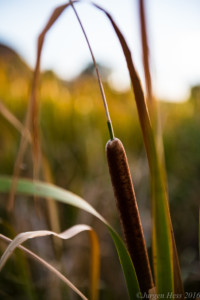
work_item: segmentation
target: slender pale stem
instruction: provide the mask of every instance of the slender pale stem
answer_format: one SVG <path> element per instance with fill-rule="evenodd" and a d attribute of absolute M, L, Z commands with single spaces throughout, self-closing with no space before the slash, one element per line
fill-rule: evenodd
<path fill-rule="evenodd" d="M 114 133 L 112 123 L 110 116 L 108 107 L 104 90 L 100 74 L 98 68 L 93 52 L 88 38 L 86 33 L 79 16 L 73 4 L 73 2 L 74 1 L 70 0 L 71 5 L 73 9 L 79 23 L 85 38 L 91 55 L 94 65 L 97 76 L 99 86 L 103 102 L 106 115 L 108 127 L 109 133 L 111 140 L 115 139 L 114 138 Z"/>

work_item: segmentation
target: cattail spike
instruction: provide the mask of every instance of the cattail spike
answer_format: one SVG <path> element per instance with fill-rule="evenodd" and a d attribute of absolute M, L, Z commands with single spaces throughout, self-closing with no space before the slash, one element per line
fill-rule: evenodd
<path fill-rule="evenodd" d="M 123 145 L 119 139 L 115 138 L 113 140 L 109 140 L 106 146 L 106 151 L 110 175 L 114 191 L 121 224 L 126 244 L 135 268 L 138 279 L 139 284 L 142 292 L 147 292 L 154 287 L 147 251 L 146 247 L 141 223 L 138 209 L 134 190 L 126 155 Z"/>

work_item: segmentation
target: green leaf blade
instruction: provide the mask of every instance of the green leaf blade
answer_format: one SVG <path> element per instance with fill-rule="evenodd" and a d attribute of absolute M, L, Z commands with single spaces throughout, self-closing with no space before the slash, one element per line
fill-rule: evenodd
<path fill-rule="evenodd" d="M 140 290 L 139 285 L 135 271 L 132 261 L 124 244 L 119 236 L 112 228 L 108 226 L 108 229 L 111 235 L 117 250 L 120 262 L 123 270 L 127 285 L 130 299 L 137 299 L 140 294 Z"/>
<path fill-rule="evenodd" d="M 17 183 L 17 188 L 16 190 L 17 194 L 21 194 L 25 195 L 43 197 L 49 197 L 66 204 L 72 205 L 80 209 L 82 209 L 96 217 L 105 224 L 110 234 L 115 245 L 124 274 L 129 295 L 130 299 L 136 299 L 138 294 L 140 291 L 138 282 L 134 267 L 131 261 L 131 259 L 125 246 L 122 240 L 109 223 L 88 203 L 80 197 L 72 193 L 54 185 L 41 182 L 37 181 L 33 181 L 26 179 L 19 179 Z M 0 192 L 8 193 L 10 189 L 12 182 L 12 178 L 5 176 L 0 176 Z"/>
<path fill-rule="evenodd" d="M 144 143 L 146 150 L 150 171 L 152 187 L 152 194 L 153 230 L 153 245 L 154 267 L 156 278 L 156 284 L 157 292 L 162 295 L 173 292 L 173 261 L 172 238 L 171 232 L 172 228 L 168 204 L 168 198 L 166 192 L 165 180 L 163 170 L 160 165 L 159 154 L 157 150 L 157 145 L 145 100 L 145 99 L 140 80 L 133 62 L 131 52 L 122 33 L 110 14 L 103 8 L 93 3 L 94 6 L 103 11 L 111 23 L 121 45 L 127 64 L 134 93 L 140 124 L 142 131 Z"/>
<path fill-rule="evenodd" d="M 163 185 L 161 180 L 159 174 L 155 174 L 156 178 L 152 178 L 152 186 L 153 195 L 152 199 L 153 217 L 153 243 L 154 263 L 154 267 L 156 283 L 157 290 L 158 294 L 164 294 L 165 298 L 169 298 L 174 289 L 173 282 L 173 261 L 172 242 L 170 228 L 170 220 L 168 214 L 167 200 Z"/>

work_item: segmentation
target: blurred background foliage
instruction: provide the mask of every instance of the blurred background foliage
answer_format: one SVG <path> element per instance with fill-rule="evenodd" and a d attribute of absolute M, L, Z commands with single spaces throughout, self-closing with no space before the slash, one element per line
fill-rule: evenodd
<path fill-rule="evenodd" d="M 98 86 L 93 67 L 89 64 L 79 76 L 72 81 L 68 82 L 61 80 L 53 71 L 47 71 L 41 74 L 40 81 L 40 131 L 42 143 L 42 150 L 51 180 L 55 184 L 78 194 L 89 202 L 120 232 L 120 228 L 116 210 L 114 198 L 105 157 L 105 145 L 109 138 L 106 123 L 106 119 Z M 173 103 L 159 102 L 160 117 L 163 133 L 171 213 L 180 260 L 182 273 L 186 291 L 198 291 L 200 279 L 198 253 L 198 212 L 200 192 L 200 86 L 196 86 L 191 89 L 190 99 L 182 103 Z M 101 266 L 100 299 L 129 299 L 119 262 L 113 245 L 105 229 L 101 224 L 88 214 L 68 206 L 57 204 L 54 209 L 54 216 L 50 219 L 48 211 L 48 203 L 43 200 L 36 203 L 27 200 L 23 197 L 16 197 L 15 211 L 11 215 L 6 211 L 7 195 L 1 195 L 0 208 L 0 224 L 1 232 L 12 238 L 17 233 L 24 231 L 43 229 L 52 229 L 58 219 L 60 232 L 73 224 L 84 223 L 92 225 L 98 233 L 101 247 Z M 116 137 L 122 140 L 126 149 L 134 184 L 146 240 L 150 256 L 151 229 L 150 198 L 148 168 L 145 154 L 133 95 L 131 91 L 123 92 L 117 92 L 110 87 L 107 79 L 110 71 L 103 66 L 99 65 Z M 18 250 L 8 263 L 0 275 L 0 293 L 1 299 L 41 299 L 79 299 L 75 295 L 64 287 L 62 283 L 37 264 L 27 258 Z M 88 286 L 89 242 L 85 234 L 65 243 L 47 238 L 39 239 L 26 243 L 35 251 L 65 273 L 81 289 L 87 294 Z M 20 57 L 12 49 L 0 44 L 0 101 L 23 123 L 25 115 L 31 87 L 32 71 Z M 20 134 L 0 113 L 0 174 L 12 175 L 20 138 Z M 32 178 L 32 152 L 29 146 L 21 170 L 21 176 Z M 1 242 L 0 251 L 5 250 L 5 244 Z M 40 177 L 45 180 L 44 173 Z"/>

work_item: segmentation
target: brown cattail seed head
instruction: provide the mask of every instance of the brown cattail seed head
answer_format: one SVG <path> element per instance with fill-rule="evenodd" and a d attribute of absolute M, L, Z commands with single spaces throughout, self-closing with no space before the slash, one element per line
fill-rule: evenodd
<path fill-rule="evenodd" d="M 139 284 L 142 292 L 146 292 L 154 286 L 147 252 L 142 228 L 134 190 L 130 173 L 127 159 L 125 151 L 123 145 L 119 139 L 116 138 L 107 142 L 106 151 L 109 169 L 110 174 L 115 196 L 121 224 L 126 244 L 135 268 L 138 279 Z"/>

